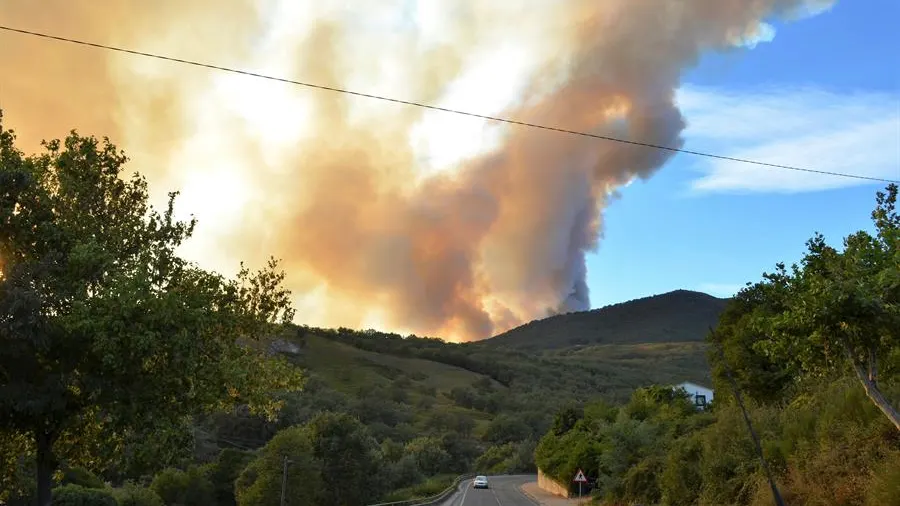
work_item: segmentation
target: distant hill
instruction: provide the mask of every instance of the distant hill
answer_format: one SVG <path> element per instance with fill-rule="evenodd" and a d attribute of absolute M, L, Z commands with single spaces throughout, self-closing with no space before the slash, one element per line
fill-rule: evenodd
<path fill-rule="evenodd" d="M 582 345 L 696 342 L 704 340 L 710 326 L 715 326 L 728 300 L 715 297 L 704 293 L 684 290 L 678 290 L 668 293 L 634 300 L 584 312 L 562 314 L 531 322 L 481 342 L 486 345 L 512 347 L 520 349 L 556 349 Z"/>

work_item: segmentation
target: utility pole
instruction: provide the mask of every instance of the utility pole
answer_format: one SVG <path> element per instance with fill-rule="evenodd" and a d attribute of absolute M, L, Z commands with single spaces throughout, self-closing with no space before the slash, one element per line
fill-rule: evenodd
<path fill-rule="evenodd" d="M 283 459 L 283 473 L 282 477 L 281 500 L 281 506 L 285 506 L 286 502 L 286 493 L 287 477 L 288 467 L 291 462 L 286 455 Z"/>

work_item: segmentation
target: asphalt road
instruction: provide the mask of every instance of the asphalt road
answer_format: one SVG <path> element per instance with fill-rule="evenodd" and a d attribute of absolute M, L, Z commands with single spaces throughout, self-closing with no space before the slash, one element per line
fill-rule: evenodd
<path fill-rule="evenodd" d="M 443 506 L 536 506 L 535 502 L 523 494 L 519 488 L 522 484 L 535 481 L 537 476 L 531 475 L 505 476 L 488 477 L 490 489 L 472 489 L 472 479 L 464 482 L 458 493 L 447 501 Z"/>

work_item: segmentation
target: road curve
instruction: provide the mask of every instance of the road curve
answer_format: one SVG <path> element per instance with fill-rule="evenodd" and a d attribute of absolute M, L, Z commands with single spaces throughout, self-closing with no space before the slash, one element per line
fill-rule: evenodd
<path fill-rule="evenodd" d="M 536 481 L 537 477 L 533 475 L 520 475 L 518 476 L 488 476 L 490 489 L 473 489 L 471 479 L 463 482 L 458 492 L 441 506 L 534 506 L 538 504 L 522 493 L 520 487 L 526 483 Z"/>

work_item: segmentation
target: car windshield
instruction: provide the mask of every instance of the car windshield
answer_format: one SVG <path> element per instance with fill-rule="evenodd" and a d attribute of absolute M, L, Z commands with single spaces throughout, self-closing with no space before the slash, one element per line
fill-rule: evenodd
<path fill-rule="evenodd" d="M 476 479 L 478 481 L 485 481 L 488 479 L 484 476 L 477 476 Z"/>

